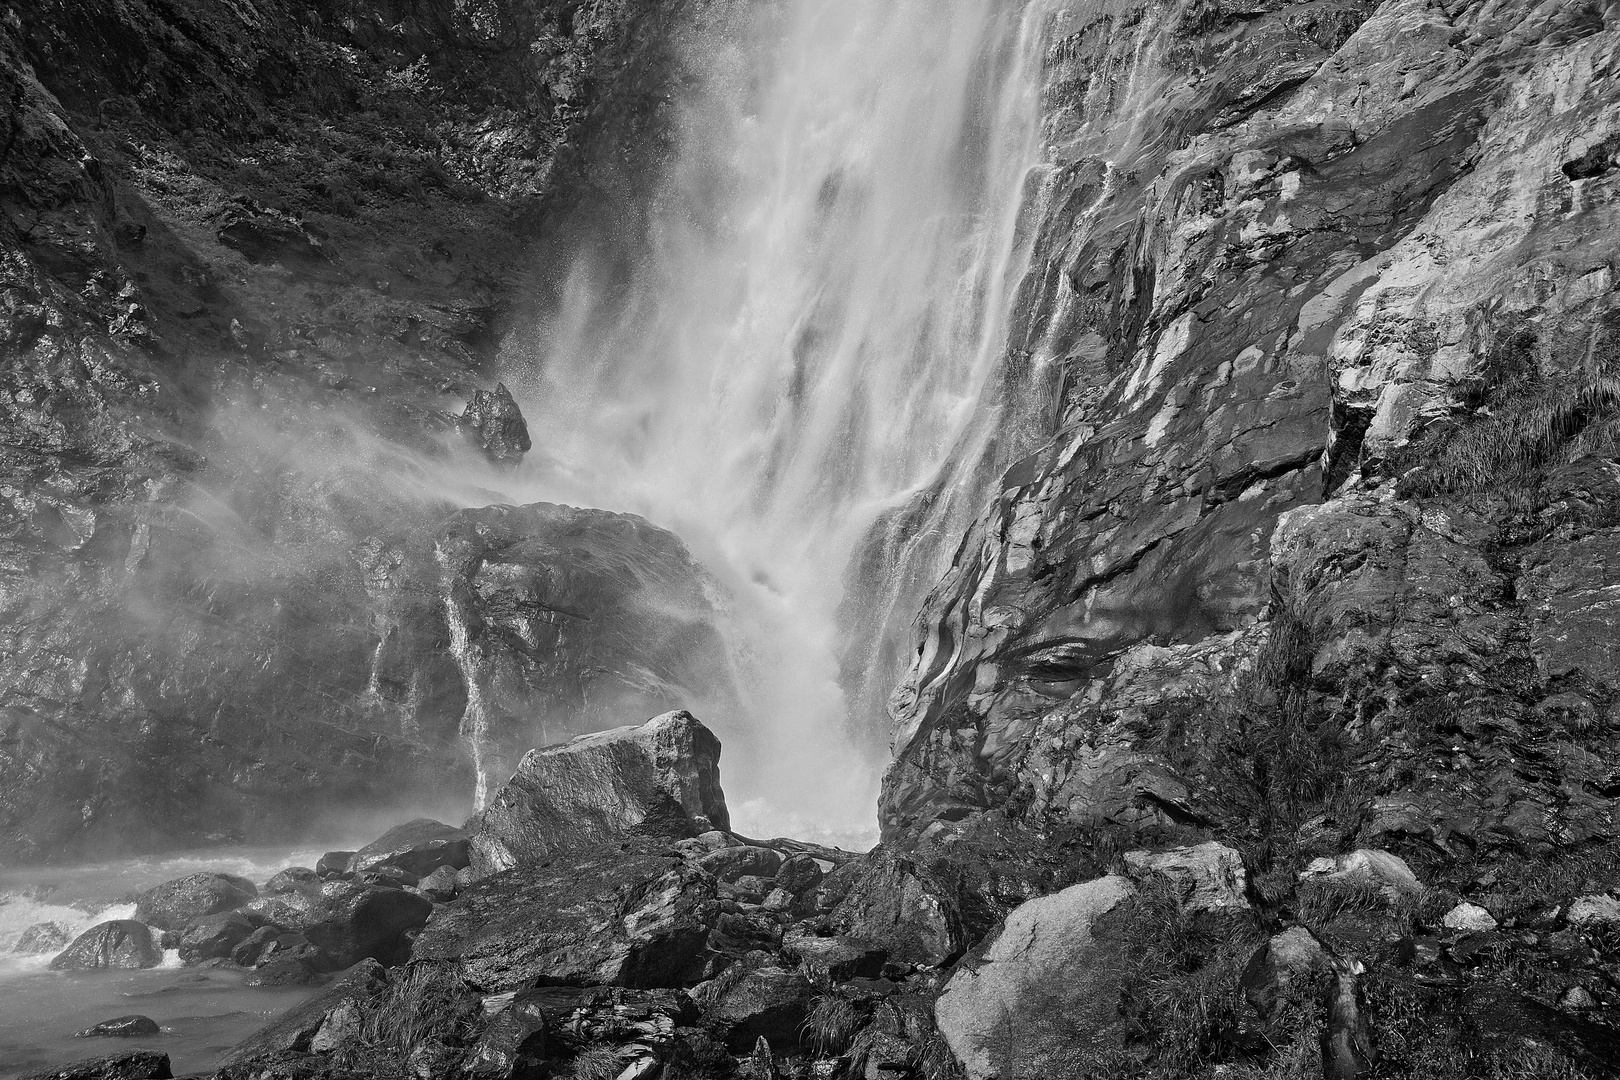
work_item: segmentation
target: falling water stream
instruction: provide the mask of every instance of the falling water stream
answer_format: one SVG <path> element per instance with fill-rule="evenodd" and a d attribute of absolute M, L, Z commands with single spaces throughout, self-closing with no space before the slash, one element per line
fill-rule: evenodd
<path fill-rule="evenodd" d="M 956 467 L 972 469 L 982 456 L 969 442 L 992 435 L 972 418 L 1004 352 L 1006 307 L 1026 257 L 1016 229 L 1023 186 L 1039 155 L 1040 5 L 981 0 L 819 0 L 755 7 L 741 48 L 712 47 L 698 62 L 704 76 L 679 111 L 676 154 L 655 196 L 650 234 L 630 287 L 608 291 L 589 256 L 576 259 L 559 307 L 509 346 L 509 370 L 540 447 L 545 486 L 572 500 L 641 514 L 679 534 L 725 586 L 748 717 L 739 724 L 719 717 L 738 827 L 763 832 L 872 831 L 879 756 L 852 737 L 837 665 L 847 633 L 838 615 L 851 559 L 878 517 Z M 930 521 L 920 527 L 959 534 L 962 522 Z"/>

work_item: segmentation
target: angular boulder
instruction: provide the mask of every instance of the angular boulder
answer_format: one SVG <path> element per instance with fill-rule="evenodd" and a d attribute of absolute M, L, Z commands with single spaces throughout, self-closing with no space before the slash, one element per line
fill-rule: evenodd
<path fill-rule="evenodd" d="M 540 1066 L 545 1054 L 548 1022 L 544 1008 L 530 997 L 521 994 L 497 1011 L 468 1054 L 462 1066 L 464 1072 L 475 1080 L 504 1080 L 530 1072 Z"/>
<path fill-rule="evenodd" d="M 772 849 L 746 845 L 721 848 L 699 858 L 699 865 L 722 882 L 734 882 L 743 876 L 774 877 L 779 870 L 783 861 L 781 855 Z"/>
<path fill-rule="evenodd" d="M 824 883 L 833 888 L 849 885 L 829 917 L 847 935 L 881 946 L 893 960 L 930 967 L 944 967 L 961 955 L 967 947 L 966 932 L 954 890 L 910 859 L 881 847 L 856 865 L 842 867 Z"/>
<path fill-rule="evenodd" d="M 729 827 L 729 817 L 719 779 L 720 740 L 690 713 L 676 710 L 639 725 L 582 736 L 567 744 L 528 752 L 508 783 L 470 823 L 472 870 L 480 876 L 547 859 L 557 852 L 613 843 L 633 834 L 677 838 Z"/>
<path fill-rule="evenodd" d="M 190 875 L 162 883 L 137 895 L 134 919 L 161 930 L 178 931 L 194 919 L 240 907 L 258 897 L 258 890 L 252 882 L 238 876 L 205 872 Z"/>
<path fill-rule="evenodd" d="M 747 1053 L 761 1037 L 779 1052 L 797 1045 L 815 995 L 813 986 L 798 972 L 774 966 L 766 966 L 749 971 L 739 979 L 721 978 L 722 987 L 702 1010 L 705 1021 L 723 1034 L 726 1045 L 734 1053 Z"/>
<path fill-rule="evenodd" d="M 156 967 L 162 962 L 162 954 L 149 928 L 144 923 L 134 920 L 114 920 L 93 926 L 82 934 L 49 963 L 52 970 L 86 970 L 112 968 L 134 969 Z"/>
<path fill-rule="evenodd" d="M 1390 852 L 1377 849 L 1358 849 L 1342 855 L 1315 859 L 1300 873 L 1300 881 L 1332 885 L 1349 885 L 1376 888 L 1388 903 L 1395 903 L 1420 897 L 1424 892 L 1424 887 L 1404 859 Z"/>
<path fill-rule="evenodd" d="M 394 827 L 377 840 L 356 852 L 347 870 L 351 873 L 365 872 L 386 865 L 397 867 L 419 879 L 446 865 L 456 871 L 468 865 L 468 834 L 462 829 L 422 817 Z"/>
<path fill-rule="evenodd" d="M 705 943 L 716 916 L 714 878 L 690 864 L 643 841 L 627 851 L 612 850 L 556 859 L 543 866 L 528 866 L 474 883 L 452 903 L 438 907 L 413 944 L 412 959 L 454 962 L 467 982 L 491 993 L 540 984 L 611 985 L 640 988 L 690 985 L 701 978 Z"/>
<path fill-rule="evenodd" d="M 1110 944 L 1096 935 L 1098 921 L 1134 894 L 1129 880 L 1111 875 L 1026 902 L 1015 909 L 976 961 L 963 962 L 934 1006 L 937 1026 L 970 1080 L 990 1080 L 1015 1066 L 1029 1075 L 1045 1075 L 1043 1063 L 1061 1059 L 1065 1048 L 1046 1044 L 1053 1037 L 1043 1018 L 1059 1012 L 1068 1026 L 1094 1027 L 1099 1033 L 1115 1020 L 1118 976 Z M 1011 1054 L 1015 1061 L 997 1060 Z"/>
<path fill-rule="evenodd" d="M 165 1053 L 149 1050 L 135 1050 L 82 1061 L 26 1074 L 19 1080 L 169 1080 L 173 1076 L 169 1056 Z"/>
<path fill-rule="evenodd" d="M 1252 955 L 1240 978 L 1240 986 L 1247 1002 L 1267 1024 L 1275 1023 L 1285 1015 L 1288 1006 L 1312 1001 L 1319 997 L 1324 983 L 1333 973 L 1332 956 L 1310 930 L 1303 927 L 1293 927 L 1274 935 Z"/>
<path fill-rule="evenodd" d="M 782 951 L 818 981 L 840 983 L 859 978 L 877 978 L 881 973 L 887 958 L 885 951 L 859 939 L 843 936 L 822 937 L 800 931 L 787 934 L 782 939 Z"/>
<path fill-rule="evenodd" d="M 1133 851 L 1125 854 L 1124 861 L 1134 876 L 1156 874 L 1168 879 L 1177 890 L 1179 903 L 1186 910 L 1196 912 L 1248 908 L 1247 873 L 1241 854 L 1234 849 L 1213 840 L 1196 846 L 1177 848 L 1159 852 Z"/>
<path fill-rule="evenodd" d="M 532 446 L 529 430 L 520 408 L 504 383 L 498 383 L 494 391 L 479 389 L 473 392 L 457 422 L 460 429 L 488 460 L 497 465 L 516 465 Z"/>

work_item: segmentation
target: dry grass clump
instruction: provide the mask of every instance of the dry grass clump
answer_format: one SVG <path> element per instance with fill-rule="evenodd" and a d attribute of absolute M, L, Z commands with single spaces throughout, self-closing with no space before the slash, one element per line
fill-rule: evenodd
<path fill-rule="evenodd" d="M 456 1045 L 470 1038 L 479 1015 L 478 1001 L 455 972 L 452 965 L 440 963 L 417 963 L 392 973 L 386 987 L 364 1010 L 361 1034 L 362 1042 L 374 1050 L 398 1055 L 402 1061 L 418 1048 L 427 1044 Z"/>
<path fill-rule="evenodd" d="M 803 1025 L 809 1047 L 819 1057 L 833 1057 L 846 1052 L 866 1019 L 861 1010 L 848 1000 L 834 996 L 817 997 Z"/>
<path fill-rule="evenodd" d="M 601 1046 L 592 1046 L 581 1051 L 571 1062 L 567 1075 L 574 1080 L 616 1080 L 621 1071 L 618 1052 L 610 1048 Z"/>

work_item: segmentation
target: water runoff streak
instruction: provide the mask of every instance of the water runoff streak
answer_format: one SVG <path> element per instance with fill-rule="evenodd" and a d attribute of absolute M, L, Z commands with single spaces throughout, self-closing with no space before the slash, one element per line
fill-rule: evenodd
<path fill-rule="evenodd" d="M 879 767 L 848 738 L 836 663 L 843 633 L 837 615 L 848 563 L 873 521 L 960 462 L 974 461 L 972 416 L 1003 355 L 1007 298 L 1024 265 L 1016 227 L 1022 187 L 1039 157 L 1040 6 L 989 0 L 799 0 L 758 6 L 737 47 L 713 46 L 698 60 L 704 77 L 680 106 L 677 149 L 657 192 L 649 241 L 630 288 L 609 295 L 589 257 L 576 261 L 561 303 L 531 339 L 508 346 L 520 398 L 546 456 L 547 489 L 591 505 L 639 513 L 679 534 L 726 587 L 738 668 L 751 713 L 745 722 L 715 724 L 727 742 L 726 780 L 739 830 L 804 835 L 871 825 Z"/>

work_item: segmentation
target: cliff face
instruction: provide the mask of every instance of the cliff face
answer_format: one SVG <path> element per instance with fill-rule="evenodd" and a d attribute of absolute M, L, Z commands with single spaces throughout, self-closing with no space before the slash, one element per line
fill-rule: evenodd
<path fill-rule="evenodd" d="M 1061 429 L 1046 447 L 1013 467 L 924 609 L 915 664 L 892 704 L 897 727 L 881 815 L 889 838 L 951 837 L 990 808 L 1029 822 L 1149 834 L 1187 830 L 1275 841 L 1252 817 L 1307 771 L 1290 830 L 1328 851 L 1353 841 L 1452 854 L 1502 844 L 1568 850 L 1612 832 L 1614 663 L 1615 455 L 1616 58 L 1620 5 L 1415 0 L 1254 2 L 1079 5 L 1055 17 L 1045 101 L 1052 163 L 1039 183 L 1037 261 L 1019 301 L 1014 352 L 1049 368 Z"/>
<path fill-rule="evenodd" d="M 477 487 L 497 474 L 457 433 L 453 414 L 486 380 L 485 366 L 532 273 L 534 240 L 555 208 L 588 199 L 633 232 L 627 186 L 664 151 L 660 129 L 681 5 L 626 0 L 490 2 L 46 3 L 11 6 L 0 21 L 0 93 L 8 103 L 0 139 L 0 470 L 6 476 L 0 503 L 0 858 L 74 857 L 117 846 L 283 835 L 323 804 L 472 790 L 455 741 L 466 705 L 429 552 L 439 523 L 457 506 L 490 501 Z M 623 169 L 584 169 L 592 155 L 623 163 Z"/>

